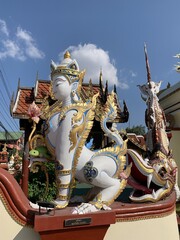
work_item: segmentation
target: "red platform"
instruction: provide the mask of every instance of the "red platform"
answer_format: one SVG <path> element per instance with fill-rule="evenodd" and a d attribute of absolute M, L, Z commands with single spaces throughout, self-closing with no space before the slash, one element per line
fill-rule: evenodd
<path fill-rule="evenodd" d="M 61 210 L 53 210 L 50 212 L 39 214 L 39 212 L 30 207 L 29 202 L 22 190 L 14 178 L 5 170 L 0 168 L 0 197 L 12 218 L 17 222 L 22 225 L 31 227 L 40 234 L 42 240 L 55 240 L 59 239 L 64 240 L 102 240 L 107 232 L 109 226 L 117 222 L 130 221 L 130 222 L 143 219 L 158 218 L 171 214 L 175 209 L 176 196 L 174 192 L 164 200 L 154 203 L 143 203 L 137 204 L 129 202 L 115 201 L 111 206 L 112 210 L 108 211 L 100 211 L 95 213 L 80 215 L 75 215 L 71 213 L 73 206 L 71 206 Z"/>
<path fill-rule="evenodd" d="M 50 240 L 48 239 L 55 240 L 59 239 L 68 240 L 76 240 L 74 239 L 83 240 L 93 240 L 91 239 L 101 240 L 103 239 L 110 224 L 114 224 L 116 221 L 116 216 L 114 211 L 103 211 L 91 214 L 79 215 L 75 215 L 71 213 L 73 207 L 68 207 L 62 210 L 56 210 L 53 214 L 53 210 L 50 214 L 37 215 L 35 216 L 34 227 L 35 231 L 39 232 L 42 240 Z"/>

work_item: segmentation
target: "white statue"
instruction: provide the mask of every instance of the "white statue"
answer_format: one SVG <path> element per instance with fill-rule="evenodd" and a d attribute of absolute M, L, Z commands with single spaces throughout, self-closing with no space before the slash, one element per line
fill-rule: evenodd
<path fill-rule="evenodd" d="M 83 78 L 85 71 L 79 71 L 79 67 L 76 61 L 71 59 L 69 52 L 65 52 L 64 59 L 59 66 L 52 62 L 51 67 L 51 77 L 52 91 L 54 98 L 61 102 L 61 110 L 49 115 L 48 124 L 48 129 L 46 133 L 46 143 L 49 150 L 54 156 L 56 163 L 56 174 L 58 190 L 57 198 L 54 202 L 57 208 L 63 208 L 68 205 L 71 195 L 72 189 L 75 179 L 76 179 L 80 182 L 91 184 L 93 187 L 89 194 L 89 199 L 88 203 L 83 203 L 78 207 L 74 209 L 73 213 L 83 214 L 84 213 L 97 211 L 101 209 L 109 209 L 109 205 L 116 199 L 126 186 L 127 180 L 118 178 L 119 174 L 124 170 L 126 159 L 124 155 L 126 154 L 126 144 L 118 133 L 117 129 L 109 130 L 106 125 L 106 122 L 111 119 L 112 120 L 117 116 L 116 107 L 114 103 L 114 93 L 111 94 L 107 100 L 106 109 L 101 119 L 101 126 L 105 133 L 115 141 L 116 145 L 113 147 L 100 150 L 96 152 L 91 151 L 85 146 L 86 140 L 91 129 L 92 128 L 96 104 L 97 94 L 92 98 L 92 102 L 85 103 L 81 101 L 79 94 L 81 87 Z"/>

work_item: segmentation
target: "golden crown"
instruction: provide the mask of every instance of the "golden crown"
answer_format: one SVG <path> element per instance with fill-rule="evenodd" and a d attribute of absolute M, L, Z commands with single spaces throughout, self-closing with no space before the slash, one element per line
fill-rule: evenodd
<path fill-rule="evenodd" d="M 83 73 L 80 71 L 79 72 L 79 67 L 76 61 L 77 60 L 72 60 L 71 57 L 70 53 L 67 50 L 64 55 L 64 59 L 63 60 L 60 64 L 61 65 L 56 65 L 52 60 L 51 65 L 51 79 L 54 75 L 59 74 L 61 74 L 66 76 L 70 82 L 71 83 L 78 80 L 81 77 L 79 76 Z"/>
<path fill-rule="evenodd" d="M 74 82 L 78 82 L 78 84 L 77 93 L 79 94 L 81 90 L 83 79 L 85 74 L 85 70 L 81 71 L 79 69 L 78 62 L 77 64 L 76 60 L 72 60 L 71 57 L 70 53 L 67 50 L 64 55 L 64 58 L 60 65 L 56 65 L 52 60 L 51 63 L 51 86 L 50 88 L 51 96 L 54 100 L 53 91 L 52 93 L 53 76 L 60 74 L 61 75 L 65 76 L 69 83 L 70 84 Z"/>

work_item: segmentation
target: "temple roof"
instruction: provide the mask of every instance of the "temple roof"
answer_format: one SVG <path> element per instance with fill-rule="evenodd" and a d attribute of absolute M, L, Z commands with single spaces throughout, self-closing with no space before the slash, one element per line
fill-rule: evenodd
<path fill-rule="evenodd" d="M 9 133 L 4 132 L 0 132 L 0 141 L 6 141 L 17 140 L 21 138 L 23 134 L 23 132 L 7 132 Z"/>
<path fill-rule="evenodd" d="M 28 111 L 29 106 L 34 100 L 37 105 L 41 105 L 42 102 L 45 96 L 48 96 L 50 91 L 50 81 L 42 80 L 37 80 L 35 86 L 36 87 L 18 87 L 15 99 L 16 100 L 12 99 L 11 104 L 11 114 L 13 118 L 23 119 L 27 119 L 29 118 L 27 113 Z"/>
<path fill-rule="evenodd" d="M 50 96 L 50 81 L 46 80 L 36 80 L 35 87 L 22 87 L 18 86 L 18 87 L 15 99 L 11 99 L 11 114 L 13 118 L 22 119 L 28 119 L 29 117 L 27 113 L 28 113 L 28 109 L 30 104 L 34 101 L 40 108 L 43 101 L 46 96 Z M 100 97 L 98 99 L 97 104 L 101 105 L 101 107 L 104 107 L 105 102 L 103 102 L 103 98 L 107 98 L 107 91 L 104 91 L 104 88 L 98 84 L 92 84 L 91 79 L 89 83 L 83 83 L 82 85 L 81 92 L 80 94 L 83 101 L 86 101 L 92 98 L 93 95 L 99 92 L 100 93 Z M 116 122 L 125 122 L 124 118 L 122 121 L 122 111 L 119 102 L 117 94 L 115 94 L 115 98 L 114 100 L 117 106 L 118 115 L 115 121 Z"/>

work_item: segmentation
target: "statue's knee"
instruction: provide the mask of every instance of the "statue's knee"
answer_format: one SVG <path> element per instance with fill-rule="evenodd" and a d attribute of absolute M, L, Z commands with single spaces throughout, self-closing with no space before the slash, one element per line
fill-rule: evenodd
<path fill-rule="evenodd" d="M 93 161 L 88 161 L 85 165 L 83 169 L 84 176 L 87 181 L 91 183 L 93 180 L 94 179 L 96 178 L 98 174 L 98 170 L 97 168 L 93 166 Z"/>

